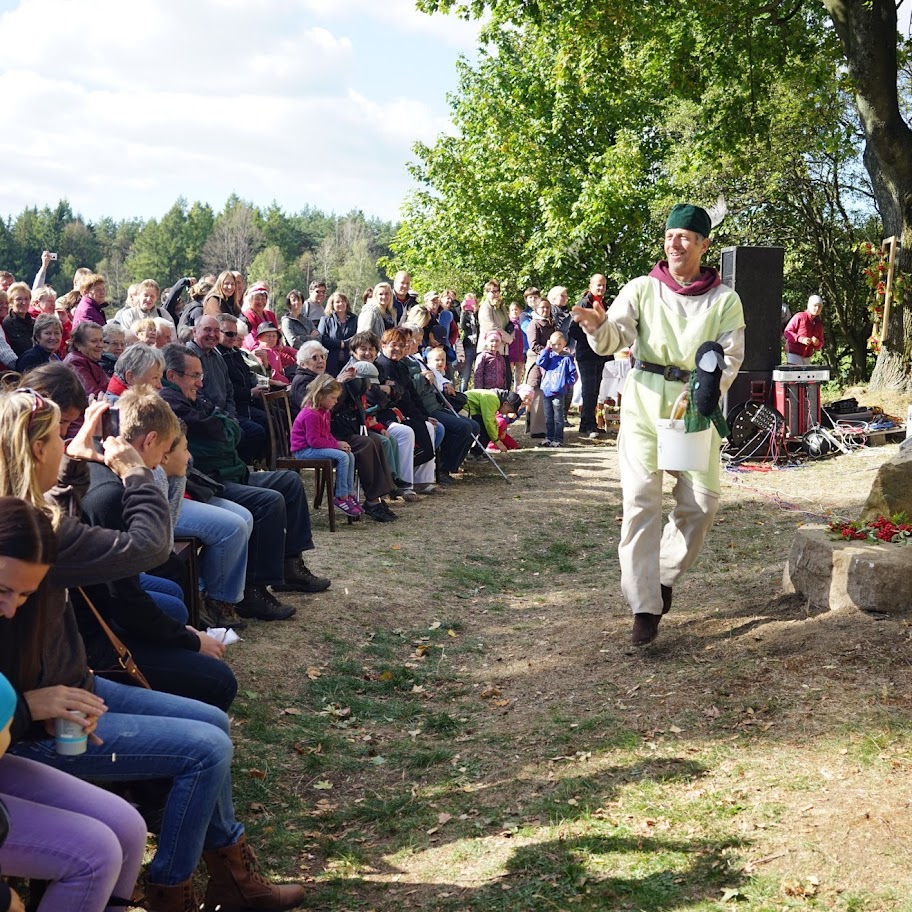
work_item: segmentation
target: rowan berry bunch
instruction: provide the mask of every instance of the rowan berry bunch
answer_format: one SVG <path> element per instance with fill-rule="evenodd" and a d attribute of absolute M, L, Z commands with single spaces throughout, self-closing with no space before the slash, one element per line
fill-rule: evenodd
<path fill-rule="evenodd" d="M 829 524 L 829 530 L 838 538 L 845 540 L 864 540 L 897 544 L 912 544 L 912 523 L 908 522 L 905 513 L 899 513 L 889 517 L 880 515 L 873 520 L 865 522 L 858 521 L 848 522 L 833 522 Z"/>

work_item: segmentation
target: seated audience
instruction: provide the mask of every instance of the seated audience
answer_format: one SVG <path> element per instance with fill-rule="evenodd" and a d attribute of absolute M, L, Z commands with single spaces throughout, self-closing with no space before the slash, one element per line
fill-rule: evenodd
<path fill-rule="evenodd" d="M 105 307 L 107 289 L 104 277 L 97 274 L 90 273 L 82 278 L 79 288 L 81 294 L 81 298 L 73 313 L 72 324 L 74 328 L 80 323 L 87 320 L 103 326 L 107 321 L 103 308 Z"/>
<path fill-rule="evenodd" d="M 332 294 L 327 301 L 324 317 L 320 320 L 318 328 L 321 343 L 328 351 L 327 372 L 333 376 L 337 376 L 350 357 L 350 340 L 357 332 L 358 318 L 351 310 L 349 299 L 339 291 Z"/>
<path fill-rule="evenodd" d="M 101 363 L 104 352 L 103 336 L 105 327 L 86 321 L 76 327 L 71 337 L 71 350 L 64 360 L 65 364 L 76 373 L 87 395 L 94 396 L 107 391 L 109 379 Z"/>
<path fill-rule="evenodd" d="M 2 327 L 8 342 L 18 358 L 34 345 L 33 339 L 35 318 L 29 313 L 29 309 L 31 301 L 31 290 L 27 284 L 23 282 L 12 283 L 6 293 L 8 300 L 8 312 L 2 322 Z"/>
<path fill-rule="evenodd" d="M 109 378 L 113 376 L 115 364 L 126 347 L 126 340 L 124 330 L 117 324 L 110 323 L 102 327 L 103 353 L 99 363 Z"/>
<path fill-rule="evenodd" d="M 65 449 L 61 434 L 69 420 L 54 403 L 30 391 L 16 391 L 0 396 L 0 497 L 14 490 L 24 492 L 31 506 L 47 515 L 57 532 L 58 548 L 55 559 L 32 538 L 21 535 L 34 563 L 52 565 L 35 598 L 17 601 L 1 620 L 6 632 L 0 642 L 17 643 L 39 659 L 30 666 L 0 652 L 0 668 L 20 694 L 14 724 L 12 753 L 96 781 L 170 780 L 170 784 L 146 887 L 147 909 L 156 912 L 197 908 L 192 876 L 202 854 L 210 874 L 204 903 L 210 908 L 254 907 L 262 910 L 291 908 L 304 899 L 301 886 L 277 887 L 264 879 L 232 808 L 230 722 L 222 711 L 197 701 L 105 680 L 91 675 L 65 590 L 102 582 L 144 569 L 164 558 L 167 548 L 168 507 L 136 449 L 118 437 L 107 437 L 101 456 L 91 443 L 107 403 L 92 403 L 87 410 L 82 431 L 66 447 L 68 457 L 104 462 L 123 479 L 126 532 L 85 526 L 71 515 L 72 484 L 85 477 L 79 465 L 60 464 Z M 54 751 L 47 725 L 62 717 L 81 724 L 89 737 L 85 753 L 66 756 Z M 48 502 L 44 496 L 59 480 L 58 501 Z M 36 589 L 37 580 L 19 590 L 24 596 Z"/>
<path fill-rule="evenodd" d="M 314 339 L 319 339 L 320 334 L 305 312 L 303 314 L 304 302 L 300 291 L 294 289 L 286 296 L 286 310 L 281 319 L 281 329 L 284 343 L 297 351 L 304 342 Z"/>
<path fill-rule="evenodd" d="M 62 325 L 55 315 L 42 313 L 34 321 L 33 337 L 34 345 L 17 358 L 16 368 L 20 373 L 53 360 L 58 362 L 62 359 L 57 354 L 62 336 Z"/>
<path fill-rule="evenodd" d="M 243 617 L 257 617 L 264 620 L 280 620 L 291 616 L 295 609 L 280 604 L 266 585 L 277 591 L 319 592 L 329 587 L 330 580 L 316 576 L 302 563 L 301 552 L 313 549 L 308 507 L 300 477 L 291 471 L 251 472 L 239 458 L 236 447 L 242 433 L 239 424 L 221 409 L 198 399 L 203 373 L 200 359 L 182 346 L 174 344 L 163 349 L 166 371 L 162 395 L 177 415 L 187 426 L 188 445 L 196 468 L 224 486 L 222 496 L 249 509 L 254 518 L 254 529 L 250 539 L 245 597 L 236 610 Z"/>

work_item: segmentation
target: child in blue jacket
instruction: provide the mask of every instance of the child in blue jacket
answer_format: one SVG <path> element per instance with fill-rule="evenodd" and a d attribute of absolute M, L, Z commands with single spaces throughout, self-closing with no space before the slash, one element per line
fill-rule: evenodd
<path fill-rule="evenodd" d="M 546 440 L 540 445 L 550 447 L 561 447 L 564 439 L 565 407 L 565 396 L 572 390 L 578 375 L 576 366 L 572 358 L 566 351 L 567 341 L 562 332 L 555 332 L 549 337 L 548 344 L 536 361 L 543 373 L 541 383 L 546 429 Z"/>

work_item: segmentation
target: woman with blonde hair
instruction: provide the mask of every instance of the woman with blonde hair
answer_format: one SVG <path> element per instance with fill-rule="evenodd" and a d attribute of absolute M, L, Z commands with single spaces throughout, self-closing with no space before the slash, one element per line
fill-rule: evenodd
<path fill-rule="evenodd" d="M 357 333 L 358 317 L 352 312 L 349 300 L 345 294 L 336 291 L 328 298 L 324 312 L 324 316 L 319 322 L 318 329 L 323 346 L 328 349 L 327 372 L 335 377 L 350 358 L 349 340 Z"/>
<path fill-rule="evenodd" d="M 229 313 L 237 317 L 241 317 L 241 306 L 242 296 L 238 292 L 237 280 L 233 272 L 228 269 L 219 274 L 211 290 L 207 293 L 203 303 L 203 315 L 216 316 L 220 313 Z"/>
<path fill-rule="evenodd" d="M 374 287 L 373 294 L 361 311 L 358 317 L 357 333 L 372 332 L 379 340 L 387 330 L 394 327 L 396 323 L 396 313 L 393 303 L 393 288 L 388 282 L 381 282 Z"/>

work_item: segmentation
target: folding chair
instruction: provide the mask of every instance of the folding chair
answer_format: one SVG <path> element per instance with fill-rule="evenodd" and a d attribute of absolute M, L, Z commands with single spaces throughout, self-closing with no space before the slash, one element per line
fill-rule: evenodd
<path fill-rule="evenodd" d="M 335 464 L 332 459 L 297 459 L 291 456 L 290 447 L 290 434 L 292 422 L 288 391 L 285 389 L 263 393 L 262 400 L 267 419 L 267 427 L 270 440 L 270 450 L 268 460 L 269 470 L 285 469 L 297 472 L 307 469 L 313 469 L 315 473 L 315 489 L 313 505 L 315 510 L 320 508 L 324 494 L 326 495 L 329 527 L 331 532 L 336 532 L 334 494 L 335 487 L 334 474 Z"/>

